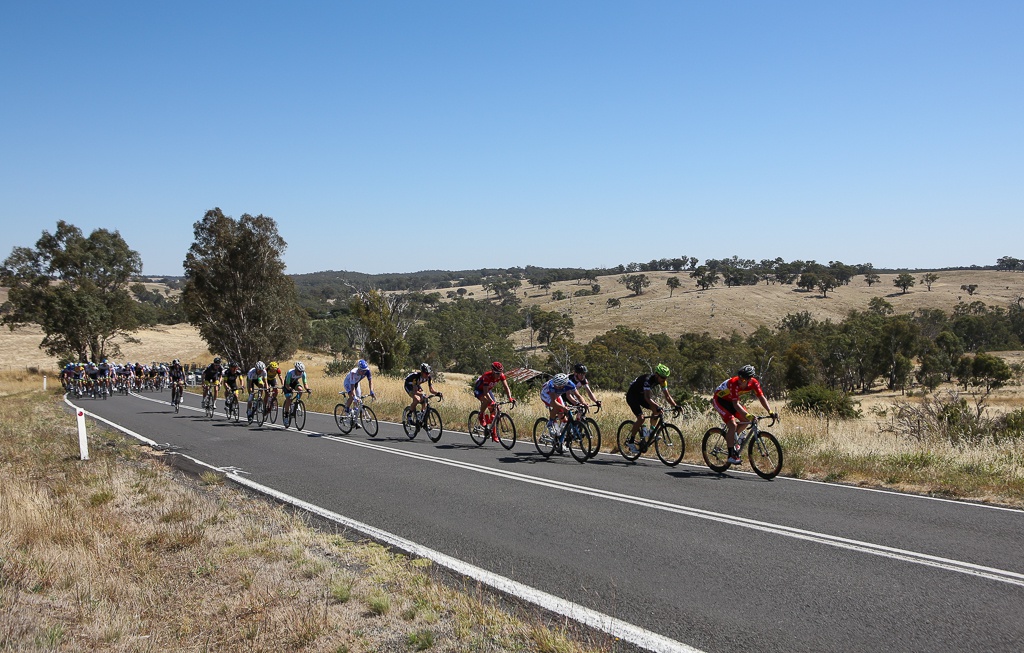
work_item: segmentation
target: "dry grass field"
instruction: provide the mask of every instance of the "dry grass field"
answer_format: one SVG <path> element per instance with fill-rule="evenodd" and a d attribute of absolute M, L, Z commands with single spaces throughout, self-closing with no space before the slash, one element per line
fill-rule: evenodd
<path fill-rule="evenodd" d="M 208 472 L 198 479 L 183 476 L 116 433 L 93 426 L 91 460 L 78 461 L 75 424 L 54 393 L 40 393 L 38 375 L 0 373 L 0 385 L 16 392 L 0 402 L 0 578 L 0 649 L 15 651 L 334 651 L 341 653 L 388 651 L 545 651 L 571 653 L 615 650 L 611 638 L 573 631 L 560 623 L 434 572 L 429 562 L 396 555 L 380 546 L 313 528 L 300 515 L 226 486 L 220 476 Z"/>

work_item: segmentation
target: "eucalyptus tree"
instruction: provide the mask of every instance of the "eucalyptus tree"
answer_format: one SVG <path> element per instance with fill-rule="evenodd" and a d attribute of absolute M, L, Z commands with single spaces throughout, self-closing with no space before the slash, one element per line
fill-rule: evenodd
<path fill-rule="evenodd" d="M 194 224 L 194 240 L 184 260 L 185 282 L 181 300 L 190 323 L 197 327 L 210 350 L 248 366 L 257 361 L 288 358 L 294 353 L 308 324 L 308 316 L 299 303 L 294 281 L 285 274 L 285 265 L 281 257 L 288 245 L 278 233 L 276 222 L 269 216 L 244 214 L 236 220 L 215 207 Z"/>
<path fill-rule="evenodd" d="M 140 255 L 128 246 L 118 231 L 97 228 L 86 238 L 78 227 L 60 220 L 54 233 L 44 232 L 34 248 L 15 247 L 0 269 L 0 285 L 9 287 L 9 301 L 4 307 L 3 322 L 12 328 L 29 323 L 37 323 L 45 334 L 40 347 L 50 355 L 70 359 L 98 361 L 109 355 L 118 355 L 119 349 L 112 339 L 116 336 L 128 336 L 137 326 L 137 307 L 128 290 L 130 279 L 141 273 L 142 263 Z"/>

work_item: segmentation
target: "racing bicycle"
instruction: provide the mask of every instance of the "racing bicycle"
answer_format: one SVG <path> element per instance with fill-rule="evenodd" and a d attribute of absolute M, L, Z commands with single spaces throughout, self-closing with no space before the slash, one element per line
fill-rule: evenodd
<path fill-rule="evenodd" d="M 303 393 L 302 389 L 296 389 L 295 395 L 283 417 L 283 425 L 286 430 L 289 426 L 293 426 L 299 431 L 303 430 L 306 418 L 306 411 L 304 403 L 301 398 Z M 308 389 L 304 392 L 311 393 Z M 270 414 L 268 410 L 265 414 Z"/>
<path fill-rule="evenodd" d="M 496 438 L 505 449 L 509 450 L 513 448 L 517 439 L 515 423 L 509 414 L 500 409 L 505 405 L 511 405 L 514 410 L 515 401 L 493 402 L 494 413 L 492 422 L 486 427 L 481 425 L 479 421 L 479 411 L 475 410 L 470 413 L 467 422 L 467 430 L 472 440 L 478 447 L 483 445 L 487 440 Z"/>
<path fill-rule="evenodd" d="M 352 403 L 347 411 L 344 402 L 339 403 L 335 406 L 334 413 L 335 421 L 339 429 L 343 434 L 347 434 L 357 427 L 363 429 L 369 437 L 374 437 L 378 434 L 379 425 L 374 411 L 366 405 L 361 397 L 352 394 Z M 339 395 L 348 395 L 343 390 Z"/>
<path fill-rule="evenodd" d="M 771 433 L 761 430 L 759 422 L 766 417 L 771 417 L 770 427 L 775 425 L 778 420 L 777 415 L 761 416 L 748 415 L 750 427 L 735 437 L 741 452 L 746 443 L 748 459 L 753 470 L 758 476 L 770 481 L 781 471 L 783 463 L 783 451 L 777 438 Z M 710 428 L 704 435 L 702 442 L 702 456 L 709 468 L 718 473 L 724 473 L 732 465 L 728 462 L 729 450 L 725 435 L 725 429 L 721 427 Z"/>
<path fill-rule="evenodd" d="M 417 411 L 412 416 L 407 405 L 403 410 L 401 419 L 405 433 L 410 440 L 414 439 L 420 430 L 424 431 L 429 439 L 435 443 L 439 441 L 443 432 L 443 423 L 439 413 L 435 408 L 429 406 L 429 402 L 437 398 L 443 401 L 443 394 L 426 396 L 427 405 L 425 409 Z"/>
<path fill-rule="evenodd" d="M 564 423 L 560 421 L 551 422 L 547 418 L 541 417 L 536 420 L 533 431 L 533 441 L 538 452 L 547 459 L 555 452 L 561 453 L 566 448 L 574 459 L 581 463 L 586 462 L 592 455 L 592 437 L 588 423 L 584 417 L 587 407 L 583 406 L 566 406 L 568 421 Z"/>
<path fill-rule="evenodd" d="M 653 445 L 658 458 L 667 466 L 676 466 L 681 461 L 685 451 L 685 441 L 679 428 L 672 424 L 665 421 L 664 411 L 644 416 L 644 421 L 650 418 L 653 428 L 643 425 L 640 433 L 636 437 L 632 437 L 633 420 L 625 420 L 620 424 L 617 434 L 617 442 L 620 453 L 628 461 L 632 462 L 648 452 Z M 680 409 L 673 409 L 673 415 L 678 416 Z"/>

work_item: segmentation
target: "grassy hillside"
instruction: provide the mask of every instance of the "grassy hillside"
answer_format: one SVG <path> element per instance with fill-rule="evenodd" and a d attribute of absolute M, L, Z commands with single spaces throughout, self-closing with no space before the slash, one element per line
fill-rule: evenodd
<path fill-rule="evenodd" d="M 918 309 L 937 308 L 950 313 L 959 302 L 981 301 L 991 306 L 1007 306 L 1024 296 L 1024 274 L 998 271 L 964 270 L 942 272 L 930 291 L 920 284 L 903 293 L 892 284 L 896 274 L 882 274 L 881 282 L 869 287 L 861 276 L 823 297 L 820 292 L 806 292 L 792 285 L 718 286 L 706 291 L 700 291 L 686 273 L 657 272 L 645 273 L 652 282 L 643 295 L 635 296 L 616 280 L 619 275 L 599 277 L 600 294 L 554 301 L 550 294 L 560 290 L 568 296 L 588 286 L 571 281 L 552 284 L 551 293 L 525 285 L 518 291 L 524 305 L 537 305 L 548 311 L 568 312 L 574 318 L 576 339 L 584 343 L 620 324 L 648 332 L 663 332 L 674 337 L 686 332 L 728 333 L 734 330 L 747 335 L 763 325 L 773 327 L 787 314 L 809 311 L 816 320 L 842 320 L 850 310 L 865 310 L 873 297 L 881 297 L 892 304 L 897 313 L 908 313 Z M 671 296 L 666 281 L 671 276 L 678 276 L 682 285 Z M 529 332 L 524 330 L 515 336 L 518 346 L 529 345 Z M 481 286 L 467 288 L 476 300 L 485 297 Z M 978 285 L 973 298 L 960 289 L 962 285 Z M 607 308 L 608 298 L 618 298 L 622 304 L 617 308 Z"/>

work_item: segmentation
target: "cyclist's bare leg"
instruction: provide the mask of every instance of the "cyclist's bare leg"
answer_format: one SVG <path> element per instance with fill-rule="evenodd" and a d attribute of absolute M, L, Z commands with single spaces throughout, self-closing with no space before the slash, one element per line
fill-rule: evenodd
<path fill-rule="evenodd" d="M 493 419 L 493 414 L 495 410 L 495 403 L 493 399 L 488 393 L 479 398 L 481 403 L 481 406 L 478 415 L 478 419 L 481 425 L 487 427 Z"/>

